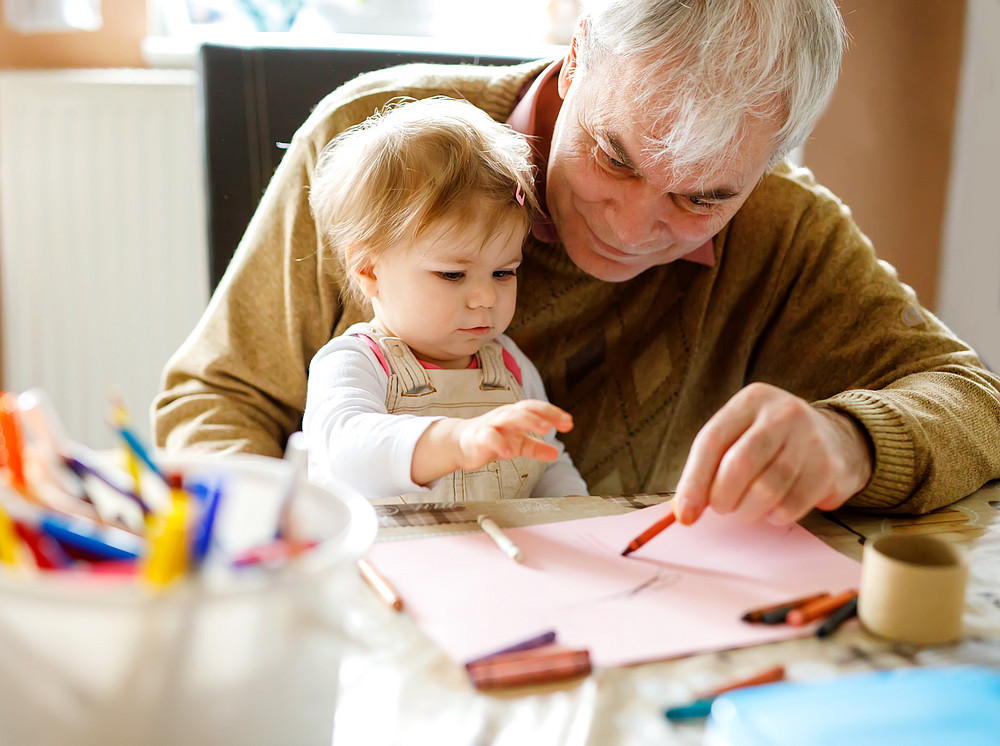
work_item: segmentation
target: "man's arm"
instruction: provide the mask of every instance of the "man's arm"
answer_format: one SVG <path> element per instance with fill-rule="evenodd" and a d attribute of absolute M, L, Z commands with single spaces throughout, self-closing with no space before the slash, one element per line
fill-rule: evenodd
<path fill-rule="evenodd" d="M 778 523 L 796 519 L 813 507 L 828 509 L 843 505 L 889 512 L 920 513 L 954 502 L 1000 474 L 1000 380 L 982 366 L 975 354 L 929 312 L 919 306 L 911 289 L 900 283 L 891 267 L 877 261 L 868 242 L 836 200 L 822 192 L 789 233 L 788 248 L 774 266 L 769 313 L 754 351 L 750 379 L 772 385 L 754 385 L 739 392 L 699 432 L 679 483 L 677 509 L 681 518 L 691 521 L 707 504 L 753 517 L 765 515 Z"/>
<path fill-rule="evenodd" d="M 153 420 L 156 443 L 170 451 L 243 452 L 280 456 L 288 434 L 297 429 L 305 401 L 307 368 L 313 353 L 327 341 L 339 313 L 338 286 L 324 261 L 307 201 L 309 178 L 317 154 L 313 142 L 297 136 L 271 181 L 232 262 L 197 327 L 167 364 L 160 393 L 154 403 Z"/>

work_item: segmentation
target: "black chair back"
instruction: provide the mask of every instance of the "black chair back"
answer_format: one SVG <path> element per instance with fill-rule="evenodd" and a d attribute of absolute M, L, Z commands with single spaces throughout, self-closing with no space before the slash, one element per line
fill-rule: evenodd
<path fill-rule="evenodd" d="M 207 210 L 210 292 L 217 286 L 290 139 L 315 106 L 328 93 L 361 73 L 411 62 L 504 65 L 523 63 L 527 58 L 504 56 L 478 56 L 438 52 L 374 49 L 317 48 L 204 44 L 200 49 L 198 64 L 203 141 L 208 201 Z"/>

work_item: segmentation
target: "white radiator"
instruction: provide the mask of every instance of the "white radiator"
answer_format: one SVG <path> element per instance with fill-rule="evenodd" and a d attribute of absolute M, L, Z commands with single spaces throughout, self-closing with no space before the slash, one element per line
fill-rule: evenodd
<path fill-rule="evenodd" d="M 98 449 L 116 444 L 106 423 L 109 388 L 121 388 L 138 432 L 149 438 L 149 408 L 165 361 L 194 326 L 208 301 L 207 254 L 194 73 L 187 71 L 123 70 L 0 73 L 0 351 L 3 389 L 17 391 L 39 386 L 47 391 L 72 438 Z"/>

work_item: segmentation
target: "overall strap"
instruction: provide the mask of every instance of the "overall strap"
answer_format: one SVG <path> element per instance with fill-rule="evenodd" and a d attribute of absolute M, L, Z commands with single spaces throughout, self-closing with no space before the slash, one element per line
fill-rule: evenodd
<path fill-rule="evenodd" d="M 409 348 L 401 339 L 395 337 L 381 336 L 378 342 L 387 350 L 389 364 L 400 380 L 402 390 L 404 395 L 416 395 L 435 391 L 431 385 L 426 371 L 415 358 Z"/>
<path fill-rule="evenodd" d="M 503 350 L 500 344 L 493 339 L 484 345 L 478 352 L 479 365 L 482 371 L 482 388 L 499 389 L 509 388 L 510 375 L 505 366 L 503 359 Z"/>

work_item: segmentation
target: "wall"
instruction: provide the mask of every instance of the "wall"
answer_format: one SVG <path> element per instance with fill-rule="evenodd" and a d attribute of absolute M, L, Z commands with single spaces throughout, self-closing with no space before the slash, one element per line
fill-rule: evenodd
<path fill-rule="evenodd" d="M 1000 30 L 1000 4 L 994 0 L 969 0 L 966 27 L 967 34 L 953 155 L 940 283 L 939 314 L 962 338 L 974 346 L 984 361 L 1000 372 L 1000 233 L 996 228 L 997 176 L 1000 171 L 1000 48 L 996 43 Z"/>
<path fill-rule="evenodd" d="M 903 281 L 913 286 L 922 302 L 933 310 L 937 300 L 937 286 L 951 156 L 953 127 L 963 42 L 964 0 L 842 0 L 841 6 L 852 40 L 843 64 L 841 79 L 829 108 L 804 149 L 804 160 L 820 182 L 838 194 L 851 208 L 860 226 L 872 240 L 879 256 L 896 266 Z"/>
<path fill-rule="evenodd" d="M 21 34 L 11 29 L 7 24 L 0 4 L 0 70 L 17 69 L 113 67 L 145 67 L 141 52 L 141 42 L 146 33 L 146 0 L 101 0 L 103 24 L 99 31 L 37 34 Z M 3 339 L 0 337 L 0 366 L 3 359 Z M 0 379 L 0 388 L 6 384 Z"/>
<path fill-rule="evenodd" d="M 4 21 L 0 26 L 0 69 L 116 67 L 145 67 L 141 53 L 141 43 L 146 31 L 146 0 L 102 0 L 103 28 L 94 32 L 75 32 L 40 34 L 20 34 L 10 29 Z"/>

